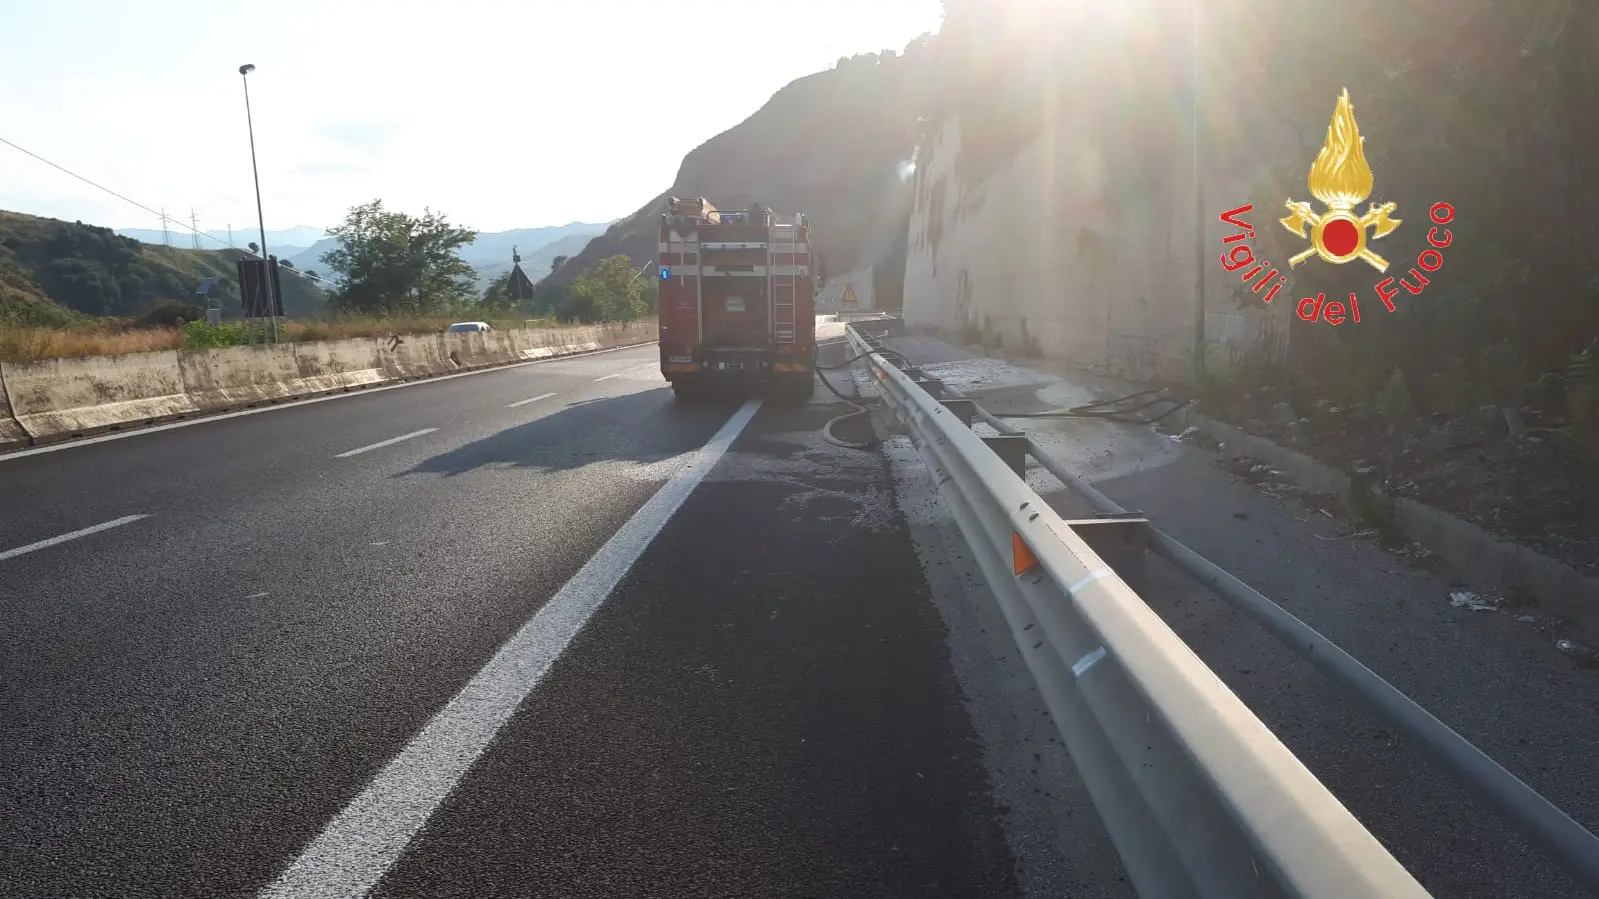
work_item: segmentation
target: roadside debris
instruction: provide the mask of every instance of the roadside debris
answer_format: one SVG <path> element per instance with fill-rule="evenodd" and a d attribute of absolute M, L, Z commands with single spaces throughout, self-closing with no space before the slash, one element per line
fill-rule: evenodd
<path fill-rule="evenodd" d="M 1499 611 L 1499 601 L 1485 598 L 1471 591 L 1459 591 L 1450 593 L 1450 601 L 1452 606 L 1473 611 Z"/>
<path fill-rule="evenodd" d="M 1592 667 L 1599 664 L 1599 652 L 1570 638 L 1564 638 L 1555 639 L 1555 648 L 1562 653 L 1577 660 L 1578 664 L 1583 667 Z"/>

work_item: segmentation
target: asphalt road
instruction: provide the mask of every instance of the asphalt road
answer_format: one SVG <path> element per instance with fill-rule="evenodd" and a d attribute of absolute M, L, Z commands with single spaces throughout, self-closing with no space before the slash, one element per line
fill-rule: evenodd
<path fill-rule="evenodd" d="M 1129 883 L 924 467 L 903 437 L 872 453 L 829 445 L 820 428 L 843 409 L 820 387 L 806 406 L 675 404 L 647 347 L 511 368 L 0 459 L 0 896 L 11 897 L 911 897 L 1130 897 Z M 1105 492 L 1287 605 L 1592 828 L 1599 823 L 1599 793 L 1590 786 L 1599 686 L 1514 618 L 1449 609 L 1450 584 L 1345 536 L 1336 524 L 1213 469 L 1206 452 L 1100 422 L 1028 425 Z M 1203 590 L 1154 561 L 1146 597 L 1235 691 L 1438 897 L 1580 896 L 1568 880 L 1348 698 Z M 1086 390 L 1042 375 L 1024 387 L 948 346 L 910 342 L 901 346 L 965 389 L 1059 406 Z M 1037 471 L 1028 479 L 1064 512 L 1082 510 Z"/>
<path fill-rule="evenodd" d="M 1010 896 L 1015 870 L 936 612 L 878 454 L 828 446 L 817 429 L 840 410 L 820 391 L 809 407 L 679 406 L 659 379 L 651 346 L 407 386 L 0 461 L 0 896 L 18 897 L 437 896 Z"/>

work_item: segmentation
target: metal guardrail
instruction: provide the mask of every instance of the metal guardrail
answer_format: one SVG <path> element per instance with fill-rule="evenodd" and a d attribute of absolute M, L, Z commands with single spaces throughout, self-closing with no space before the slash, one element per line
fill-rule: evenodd
<path fill-rule="evenodd" d="M 1132 550 L 1115 542 L 1089 540 L 1091 545 L 1121 549 L 1123 557 L 1142 558 L 1144 546 L 1214 592 L 1220 598 L 1238 609 L 1362 702 L 1478 800 L 1500 816 L 1594 895 L 1599 897 L 1599 838 L 1396 688 L 1325 637 L 1239 579 L 1145 522 L 1145 532 Z M 956 399 L 934 400 L 952 410 L 967 426 L 978 416 L 1002 436 L 982 439 L 1020 476 L 1028 455 L 1105 516 L 1125 518 L 1131 515 L 1048 455 L 1023 433 L 953 390 L 940 389 Z M 850 338 L 862 348 L 877 346 L 875 338 L 863 338 L 852 329 Z M 1138 567 L 1129 562 L 1111 567 L 1137 575 Z"/>
<path fill-rule="evenodd" d="M 850 328 L 849 337 L 888 406 L 914 442 L 975 556 L 1136 889 L 1143 899 L 1280 897 L 1416 899 L 1430 895 L 1092 549 L 1082 535 L 1054 512 L 952 409 L 930 395 Z"/>

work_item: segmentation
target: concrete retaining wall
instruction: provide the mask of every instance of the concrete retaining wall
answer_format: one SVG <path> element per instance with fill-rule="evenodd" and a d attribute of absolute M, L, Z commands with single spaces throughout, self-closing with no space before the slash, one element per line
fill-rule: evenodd
<path fill-rule="evenodd" d="M 35 442 L 90 434 L 137 422 L 154 421 L 199 413 L 199 409 L 185 390 L 177 350 L 112 356 L 100 356 L 72 359 L 55 359 L 4 365 L 3 376 L 15 419 Z"/>
<path fill-rule="evenodd" d="M 458 334 L 408 335 L 396 347 L 387 339 L 364 339 L 43 360 L 25 363 L 0 363 L 0 449 L 59 440 L 168 419 L 462 371 L 651 342 L 659 337 L 655 324 L 566 326 L 547 329 Z"/>
<path fill-rule="evenodd" d="M 1269 307 L 1219 264 L 1225 237 L 1237 232 L 1218 215 L 1249 202 L 1257 183 L 1301 182 L 1317 148 L 1302 148 L 1292 128 L 1254 119 L 1240 134 L 1207 142 L 1204 210 L 1194 206 L 1192 139 L 1183 108 L 1144 97 L 1136 85 L 1105 80 L 1097 101 L 1067 104 L 1037 138 L 991 170 L 972 170 L 971 157 L 994 139 L 987 132 L 972 133 L 954 116 L 918 148 L 915 203 L 909 224 L 903 314 L 909 323 L 996 344 L 1142 379 L 1189 376 L 1194 348 L 1196 274 L 1205 281 L 1207 350 L 1220 358 L 1285 360 L 1297 289 L 1292 280 Z M 1271 208 L 1255 207 L 1244 220 L 1279 233 L 1277 199 Z M 1195 258 L 1196 229 L 1203 227 L 1204 267 Z M 1018 58 L 1009 62 L 1021 73 L 1038 61 Z M 1164 62 L 1188 57 L 1179 46 Z M 1160 81 L 1141 71 L 1138 81 Z"/>

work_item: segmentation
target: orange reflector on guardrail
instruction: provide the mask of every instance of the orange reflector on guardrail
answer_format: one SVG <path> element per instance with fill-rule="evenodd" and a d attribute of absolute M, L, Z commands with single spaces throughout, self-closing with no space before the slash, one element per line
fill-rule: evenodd
<path fill-rule="evenodd" d="M 1012 542 L 1013 554 L 1013 571 L 1017 576 L 1039 565 L 1037 558 L 1018 534 L 1013 532 Z"/>

